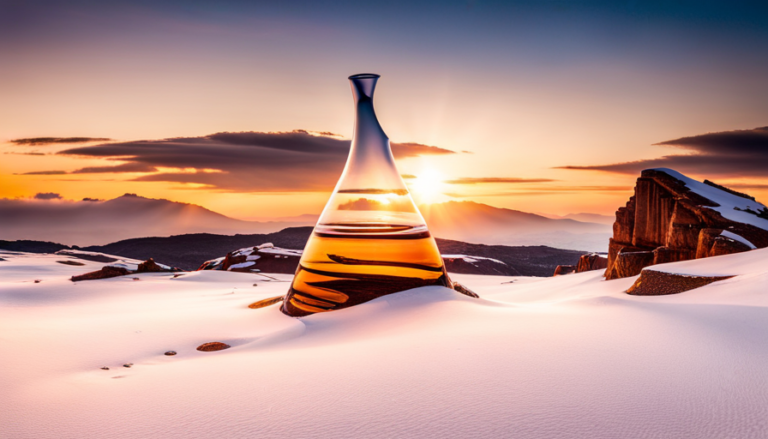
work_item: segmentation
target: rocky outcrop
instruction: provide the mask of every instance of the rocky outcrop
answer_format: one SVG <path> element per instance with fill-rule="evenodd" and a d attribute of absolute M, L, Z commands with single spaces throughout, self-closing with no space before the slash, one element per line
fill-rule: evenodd
<path fill-rule="evenodd" d="M 199 351 L 205 352 L 209 352 L 218 351 L 230 348 L 231 346 L 225 343 L 219 342 L 209 342 L 201 345 L 196 348 Z"/>
<path fill-rule="evenodd" d="M 258 309 L 273 305 L 274 304 L 282 302 L 284 300 L 284 296 L 275 296 L 277 297 L 272 297 L 255 302 L 248 305 L 248 308 L 253 309 Z"/>
<path fill-rule="evenodd" d="M 178 272 L 182 270 L 157 263 L 151 258 L 145 261 L 136 265 L 122 263 L 119 265 L 106 265 L 99 270 L 81 275 L 72 276 L 70 280 L 74 282 L 88 280 L 95 280 L 123 276 L 130 274 L 157 272 Z"/>
<path fill-rule="evenodd" d="M 669 273 L 647 269 L 642 271 L 641 275 L 627 291 L 628 294 L 635 295 L 662 295 L 675 294 L 687 291 L 707 285 L 714 282 L 732 278 L 734 276 L 704 276 L 677 274 Z"/>
<path fill-rule="evenodd" d="M 266 243 L 258 246 L 242 248 L 229 253 L 223 257 L 207 261 L 200 266 L 197 270 L 216 270 L 242 272 L 256 272 L 294 274 L 298 266 L 303 251 L 275 247 L 272 243 Z M 461 254 L 448 254 L 442 256 L 447 271 L 453 273 L 510 276 L 519 276 L 520 274 L 517 270 L 504 262 L 493 258 Z"/>
<path fill-rule="evenodd" d="M 607 258 L 594 253 L 581 256 L 576 267 L 576 273 L 603 269 L 607 268 Z"/>
<path fill-rule="evenodd" d="M 122 267 L 108 266 L 104 266 L 100 270 L 83 274 L 81 275 L 72 276 L 70 280 L 74 282 L 88 280 L 94 280 L 103 279 L 127 275 L 127 274 L 131 273 L 127 269 Z"/>
<path fill-rule="evenodd" d="M 554 276 L 563 275 L 574 273 L 576 272 L 576 266 L 572 265 L 558 265 L 555 270 L 554 275 Z"/>
<path fill-rule="evenodd" d="M 471 255 L 449 255 L 441 255 L 447 271 L 451 273 L 464 274 L 494 275 L 505 276 L 520 276 L 519 272 L 512 267 L 501 261 L 496 259 Z"/>
<path fill-rule="evenodd" d="M 605 275 L 608 280 L 637 275 L 645 267 L 656 264 L 741 252 L 756 248 L 768 247 L 768 221 L 764 221 L 761 215 L 767 209 L 751 197 L 709 182 L 699 183 L 671 170 L 654 169 L 643 171 L 635 186 L 635 193 L 624 207 L 618 209 L 609 246 Z M 732 211 L 741 211 L 750 213 L 743 222 L 727 218 Z"/>
<path fill-rule="evenodd" d="M 277 248 L 271 243 L 265 243 L 257 246 L 244 248 L 230 252 L 226 256 L 204 262 L 197 270 L 218 270 L 250 273 L 255 272 L 294 274 L 302 254 L 302 250 L 296 250 Z"/>
<path fill-rule="evenodd" d="M 608 260 L 606 258 L 595 253 L 582 255 L 579 259 L 577 265 L 559 265 L 554 272 L 554 276 L 567 274 L 606 269 Z"/>

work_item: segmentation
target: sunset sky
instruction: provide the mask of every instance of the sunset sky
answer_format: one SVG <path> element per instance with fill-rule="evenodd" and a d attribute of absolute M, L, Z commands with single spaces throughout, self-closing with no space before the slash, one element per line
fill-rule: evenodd
<path fill-rule="evenodd" d="M 652 1 L 398 2 L 201 2 L 145 1 L 117 2 L 33 2 L 0 0 L 0 198 L 32 198 L 39 193 L 58 193 L 63 200 L 107 199 L 130 193 L 197 204 L 239 219 L 260 219 L 320 212 L 345 162 L 354 122 L 348 75 L 370 71 L 381 75 L 374 98 L 378 117 L 393 146 L 398 165 L 420 201 L 471 200 L 499 207 L 552 214 L 591 212 L 610 215 L 629 198 L 640 169 L 667 166 L 699 179 L 709 179 L 768 201 L 768 127 L 768 95 L 768 2 Z"/>

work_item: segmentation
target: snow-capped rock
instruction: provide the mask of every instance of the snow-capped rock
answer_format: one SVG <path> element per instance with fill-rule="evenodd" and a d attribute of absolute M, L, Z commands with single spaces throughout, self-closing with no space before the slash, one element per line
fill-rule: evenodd
<path fill-rule="evenodd" d="M 660 168 L 643 171 L 635 186 L 635 194 L 626 205 L 617 211 L 614 226 L 614 234 L 610 241 L 606 273 L 607 280 L 637 275 L 645 267 L 651 265 L 746 251 L 757 248 L 768 247 L 768 208 L 751 197 L 708 181 L 702 183 L 670 169 Z"/>

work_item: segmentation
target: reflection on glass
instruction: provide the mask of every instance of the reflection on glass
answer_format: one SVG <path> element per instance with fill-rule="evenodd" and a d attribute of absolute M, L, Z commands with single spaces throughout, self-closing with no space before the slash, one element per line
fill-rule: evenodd
<path fill-rule="evenodd" d="M 397 170 L 391 151 L 389 141 L 379 124 L 374 111 L 372 97 L 379 74 L 359 74 L 350 77 L 356 112 L 355 128 L 349 156 L 344 170 L 306 246 L 294 279 L 282 307 L 283 312 L 292 316 L 301 316 L 353 306 L 381 296 L 416 287 L 431 285 L 451 286 L 436 244 Z"/>

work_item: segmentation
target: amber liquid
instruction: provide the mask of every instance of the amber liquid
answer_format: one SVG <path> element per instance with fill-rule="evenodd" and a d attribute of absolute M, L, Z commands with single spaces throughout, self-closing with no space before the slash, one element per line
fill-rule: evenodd
<path fill-rule="evenodd" d="M 283 312 L 292 316 L 301 316 L 343 308 L 365 302 L 381 296 L 422 286 L 433 285 L 450 286 L 450 281 L 445 272 L 442 260 L 434 240 L 425 227 L 417 228 L 405 226 L 368 224 L 364 226 L 318 225 L 309 240 L 289 292 L 283 305 Z"/>

